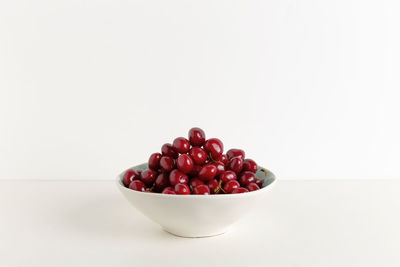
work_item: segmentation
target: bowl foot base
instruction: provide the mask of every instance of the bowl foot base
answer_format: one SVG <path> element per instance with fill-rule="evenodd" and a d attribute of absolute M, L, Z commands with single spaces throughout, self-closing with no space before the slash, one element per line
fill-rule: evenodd
<path fill-rule="evenodd" d="M 163 228 L 164 231 L 168 233 L 178 237 L 189 238 L 200 238 L 211 237 L 221 235 L 227 232 L 227 229 L 223 230 L 224 231 L 214 233 L 200 234 L 192 234 L 182 233 L 170 230 Z"/>

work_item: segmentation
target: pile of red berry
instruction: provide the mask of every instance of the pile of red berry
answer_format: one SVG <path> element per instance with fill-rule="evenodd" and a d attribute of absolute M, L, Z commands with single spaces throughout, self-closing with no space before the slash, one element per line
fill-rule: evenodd
<path fill-rule="evenodd" d="M 144 170 L 136 170 L 130 169 L 126 171 L 123 177 L 123 184 L 127 187 L 133 190 L 147 192 L 169 194 L 228 194 L 243 193 L 260 189 L 263 181 L 255 176 L 258 166 L 252 159 L 246 159 L 244 150 L 238 149 L 229 149 L 226 154 L 223 154 L 223 144 L 218 138 L 211 138 L 206 140 L 204 131 L 199 128 L 192 128 L 189 132 L 189 140 L 183 137 L 179 137 L 174 140 L 172 145 L 168 143 L 163 145 L 161 149 L 161 153 L 153 153 L 148 160 L 148 169 Z"/>

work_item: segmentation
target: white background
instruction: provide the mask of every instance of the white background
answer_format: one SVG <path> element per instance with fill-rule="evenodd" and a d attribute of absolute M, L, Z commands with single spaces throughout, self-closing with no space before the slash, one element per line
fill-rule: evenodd
<path fill-rule="evenodd" d="M 348 0 L 326 1 L 311 0 L 231 1 L 164 1 L 158 0 L 136 1 L 110 1 L 80 0 L 60 1 L 40 0 L 36 1 L 4 0 L 0 2 L 0 179 L 111 179 L 125 168 L 146 161 L 149 155 L 177 136 L 185 136 L 192 126 L 201 126 L 209 137 L 218 137 L 224 141 L 226 148 L 237 147 L 245 149 L 248 156 L 275 172 L 281 178 L 400 178 L 399 108 L 400 94 L 400 3 L 395 0 Z"/>

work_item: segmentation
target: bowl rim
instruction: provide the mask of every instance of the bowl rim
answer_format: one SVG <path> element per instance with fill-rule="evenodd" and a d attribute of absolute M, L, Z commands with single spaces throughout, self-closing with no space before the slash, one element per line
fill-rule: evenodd
<path fill-rule="evenodd" d="M 120 173 L 116 178 L 116 183 L 120 190 L 125 190 L 135 194 L 140 194 L 150 196 L 165 198 L 185 198 L 194 199 L 198 198 L 205 199 L 218 199 L 242 197 L 254 196 L 265 192 L 271 188 L 271 186 L 276 185 L 276 177 L 274 173 L 267 169 L 263 167 L 259 166 L 259 169 L 263 169 L 267 171 L 266 177 L 269 176 L 272 180 L 272 182 L 256 191 L 252 191 L 244 193 L 236 194 L 221 194 L 199 195 L 192 194 L 188 195 L 169 194 L 155 193 L 150 193 L 132 190 L 124 186 L 122 182 L 122 175 L 128 170 L 137 168 L 147 164 L 148 163 L 143 163 L 129 168 Z"/>

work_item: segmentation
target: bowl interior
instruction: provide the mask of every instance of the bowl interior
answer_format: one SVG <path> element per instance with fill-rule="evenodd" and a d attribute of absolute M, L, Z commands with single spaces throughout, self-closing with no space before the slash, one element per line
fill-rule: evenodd
<path fill-rule="evenodd" d="M 266 187 L 275 181 L 276 177 L 275 176 L 272 172 L 265 168 L 261 167 L 259 167 L 255 175 L 263 181 L 262 188 L 264 188 Z M 130 168 L 129 169 L 139 170 L 138 169 L 144 170 L 148 168 L 148 164 L 146 163 L 141 164 Z M 122 180 L 124 174 L 128 169 L 119 174 L 119 184 L 124 187 Z"/>

